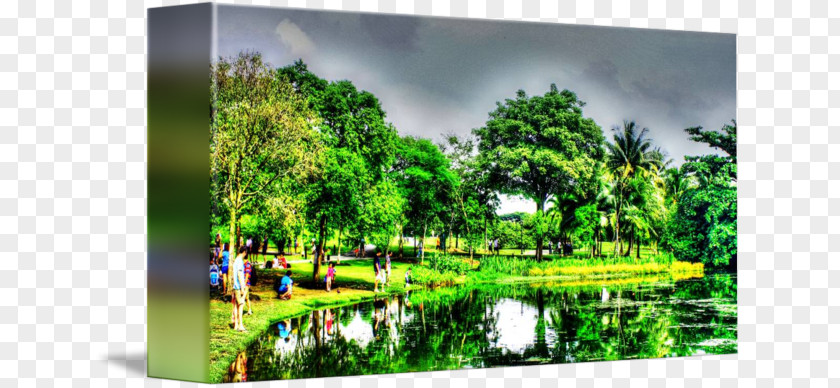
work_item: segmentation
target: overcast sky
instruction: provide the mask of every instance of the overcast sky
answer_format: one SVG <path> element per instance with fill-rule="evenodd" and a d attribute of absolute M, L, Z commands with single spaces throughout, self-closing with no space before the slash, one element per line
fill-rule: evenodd
<path fill-rule="evenodd" d="M 357 87 L 376 95 L 399 133 L 430 138 L 437 143 L 442 133 L 470 134 L 471 129 L 483 126 L 498 101 L 514 97 L 518 88 L 530 95 L 544 94 L 552 83 L 575 92 L 587 104 L 582 112 L 601 126 L 610 141 L 613 127 L 628 119 L 650 129 L 650 138 L 680 165 L 684 156 L 712 153 L 709 147 L 689 141 L 683 129 L 694 125 L 717 130 L 736 116 L 736 35 L 570 25 L 334 12 L 258 7 L 218 6 L 218 56 L 232 56 L 244 50 L 257 50 L 274 66 L 286 66 L 300 57 L 316 75 L 329 80 L 350 79 Z M 520 210 L 533 212 L 533 205 L 526 201 L 505 200 L 499 213 Z"/>

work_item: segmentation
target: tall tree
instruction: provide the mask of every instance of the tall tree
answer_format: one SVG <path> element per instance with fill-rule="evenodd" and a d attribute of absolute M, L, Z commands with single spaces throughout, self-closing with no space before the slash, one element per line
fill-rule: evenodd
<path fill-rule="evenodd" d="M 318 257 L 314 260 L 313 279 L 320 279 L 320 264 L 330 222 L 340 227 L 352 225 L 356 227 L 356 234 L 362 236 L 369 231 L 361 218 L 367 206 L 375 206 L 373 190 L 382 182 L 394 159 L 394 148 L 397 137 L 395 128 L 385 121 L 386 114 L 376 96 L 367 91 L 359 90 L 349 81 L 344 80 L 329 82 L 313 74 L 301 60 L 278 70 L 292 82 L 293 86 L 306 96 L 310 105 L 322 120 L 318 128 L 321 143 L 327 149 L 326 164 L 335 167 L 326 169 L 330 175 L 311 183 L 318 200 L 311 201 L 308 207 L 309 216 L 316 225 L 318 240 Z"/>
<path fill-rule="evenodd" d="M 401 194 L 405 199 L 406 218 L 413 230 L 421 232 L 424 240 L 430 225 L 437 219 L 445 218 L 446 205 L 450 203 L 453 189 L 458 183 L 457 177 L 450 169 L 450 161 L 432 142 L 426 139 L 405 136 L 401 138 L 398 147 L 397 157 L 392 174 Z"/>
<path fill-rule="evenodd" d="M 639 130 L 634 121 L 625 121 L 622 127 L 613 127 L 614 134 L 612 143 L 607 143 L 608 152 L 606 162 L 606 167 L 611 174 L 611 178 L 614 182 L 615 198 L 615 255 L 620 253 L 622 211 L 632 190 L 631 181 L 638 177 L 648 177 L 656 173 L 661 165 L 662 153 L 653 148 L 651 141 L 646 136 L 649 130 L 645 128 Z"/>
<path fill-rule="evenodd" d="M 553 83 L 546 95 L 529 97 L 522 89 L 516 93 L 516 98 L 498 102 L 485 126 L 474 130 L 478 140 L 478 147 L 484 169 L 489 172 L 491 186 L 501 193 L 527 197 L 536 203 L 537 219 L 543 219 L 546 202 L 551 195 L 564 192 L 579 193 L 593 189 L 597 180 L 599 163 L 603 156 L 603 135 L 599 126 L 592 119 L 583 117 L 582 107 L 586 104 L 577 98 L 576 94 L 568 90 L 559 91 Z M 543 232 L 536 236 L 536 260 L 542 260 Z"/>
<path fill-rule="evenodd" d="M 255 53 L 241 53 L 236 57 L 219 59 L 211 65 L 210 83 L 211 91 L 210 139 L 211 185 L 215 197 L 221 200 L 229 212 L 230 240 L 235 239 L 237 226 L 243 208 L 271 196 L 283 180 L 302 182 L 317 171 L 317 159 L 321 149 L 315 140 L 318 135 L 312 127 L 317 124 L 317 117 L 307 105 L 306 100 L 299 95 L 285 78 L 281 77 L 262 61 L 262 57 Z M 232 254 L 238 242 L 231 240 L 230 248 Z"/>

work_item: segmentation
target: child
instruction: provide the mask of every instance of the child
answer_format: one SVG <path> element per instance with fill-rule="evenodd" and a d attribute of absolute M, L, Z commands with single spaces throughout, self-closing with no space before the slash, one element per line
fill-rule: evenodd
<path fill-rule="evenodd" d="M 286 300 L 291 298 L 293 281 L 291 278 L 292 274 L 292 271 L 287 271 L 285 276 L 281 279 L 279 287 L 277 288 L 278 294 L 278 298 Z"/>
<path fill-rule="evenodd" d="M 215 262 L 215 255 L 211 253 L 210 264 L 210 283 L 211 291 L 218 290 L 219 286 L 219 269 Z"/>
<path fill-rule="evenodd" d="M 406 270 L 405 277 L 405 286 L 407 289 L 410 285 L 411 275 L 411 268 L 409 268 Z"/>
<path fill-rule="evenodd" d="M 335 267 L 335 263 L 330 263 L 329 266 L 326 277 L 326 291 L 329 292 L 331 291 L 331 288 L 335 278 L 336 272 Z"/>

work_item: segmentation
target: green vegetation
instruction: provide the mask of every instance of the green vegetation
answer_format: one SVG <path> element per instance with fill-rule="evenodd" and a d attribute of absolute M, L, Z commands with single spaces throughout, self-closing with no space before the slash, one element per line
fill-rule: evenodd
<path fill-rule="evenodd" d="M 274 250 L 306 254 L 309 263 L 294 264 L 296 291 L 292 301 L 277 301 L 271 287 L 280 270 L 260 270 L 253 290 L 254 314 L 246 319 L 247 334 L 227 329 L 231 307 L 219 298 L 211 302 L 211 364 L 213 380 L 219 382 L 226 366 L 272 321 L 297 316 L 313 309 L 372 299 L 373 269 L 369 260 L 345 261 L 338 268 L 337 286 L 342 292 L 325 293 L 322 282 L 326 257 L 349 252 L 366 243 L 394 253 L 393 274 L 387 292 L 404 292 L 404 272 L 411 266 L 413 284 L 428 286 L 499 283 L 538 278 L 559 280 L 618 279 L 646 276 L 680 279 L 702 276 L 704 269 L 736 266 L 736 188 L 735 122 L 719 131 L 687 128 L 688 140 L 708 144 L 716 154 L 687 157 L 678 168 L 633 120 L 613 127 L 611 142 L 606 139 L 600 126 L 584 114 L 585 103 L 573 92 L 552 84 L 544 95 L 529 96 L 521 90 L 495 107 L 484 125 L 467 136 L 445 135 L 439 145 L 426 138 L 398 135 L 377 97 L 346 80 L 328 81 L 313 74 L 301 60 L 282 68 L 272 68 L 256 53 L 243 53 L 236 57 L 219 59 L 211 66 L 210 167 L 210 244 L 218 233 L 234 252 L 249 237 L 261 244 L 266 237 Z M 497 215 L 501 195 L 525 197 L 535 202 L 534 212 Z"/>

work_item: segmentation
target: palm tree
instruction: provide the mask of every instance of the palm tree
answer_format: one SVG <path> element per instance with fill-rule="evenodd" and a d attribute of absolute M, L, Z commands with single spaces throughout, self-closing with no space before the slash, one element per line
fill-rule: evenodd
<path fill-rule="evenodd" d="M 646 127 L 638 130 L 635 122 L 625 120 L 622 127 L 614 127 L 613 143 L 607 143 L 608 151 L 606 163 L 607 170 L 611 173 L 611 177 L 614 182 L 615 196 L 615 253 L 619 254 L 620 244 L 620 227 L 622 215 L 622 209 L 629 195 L 629 181 L 636 177 L 646 177 L 658 175 L 658 170 L 664 163 L 664 154 L 657 148 L 653 148 L 651 141 L 645 137 L 649 131 Z"/>
<path fill-rule="evenodd" d="M 564 231 L 574 219 L 574 213 L 576 208 L 580 205 L 579 200 L 574 194 L 568 193 L 562 193 L 564 194 L 554 195 L 548 200 L 549 208 L 546 213 L 551 226 L 556 228 L 562 239 L 564 239 Z M 562 251 L 560 253 L 562 256 Z"/>

